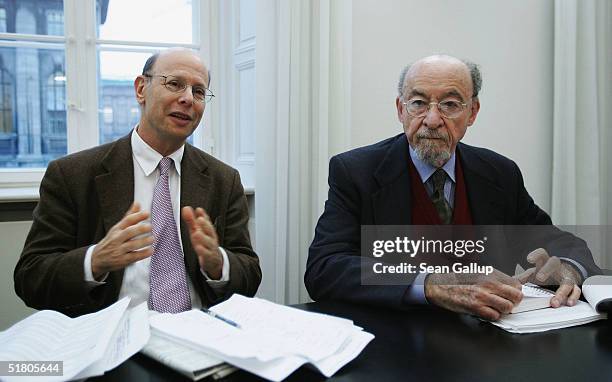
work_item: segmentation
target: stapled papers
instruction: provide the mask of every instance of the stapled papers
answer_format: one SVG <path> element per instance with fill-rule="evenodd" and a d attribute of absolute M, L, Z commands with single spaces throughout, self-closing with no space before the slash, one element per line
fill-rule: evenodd
<path fill-rule="evenodd" d="M 301 310 L 276 304 L 259 298 L 249 298 L 235 294 L 228 300 L 211 308 L 213 312 L 239 324 L 239 328 L 198 310 L 194 310 L 174 315 L 162 314 L 150 317 L 151 328 L 154 334 L 182 341 L 228 363 L 262 377 L 274 381 L 282 380 L 302 365 L 308 363 L 312 365 L 328 378 L 357 356 L 374 337 L 353 324 L 351 320 Z"/>

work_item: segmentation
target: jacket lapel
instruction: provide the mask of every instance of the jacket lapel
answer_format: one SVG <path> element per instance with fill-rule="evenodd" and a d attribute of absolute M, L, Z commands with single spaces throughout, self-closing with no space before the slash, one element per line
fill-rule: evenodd
<path fill-rule="evenodd" d="M 132 203 L 134 198 L 134 181 L 133 160 L 131 146 L 131 133 L 114 143 L 102 161 L 103 172 L 95 178 L 99 204 L 105 233 L 114 225 L 121 220 Z M 110 300 L 116 300 L 121 286 L 124 273 L 124 270 L 109 273 L 108 283 L 111 289 L 107 295 Z"/>
<path fill-rule="evenodd" d="M 130 134 L 115 142 L 102 161 L 102 165 L 106 172 L 101 173 L 95 179 L 101 211 L 103 218 L 105 233 L 123 217 L 125 213 L 133 202 L 134 194 L 134 181 L 133 162 L 130 138 Z"/>
<path fill-rule="evenodd" d="M 380 187 L 373 195 L 374 224 L 381 225 L 404 225 L 411 224 L 411 196 L 409 170 L 409 163 L 410 159 L 408 142 L 405 135 L 403 134 L 397 136 L 380 165 L 375 172 L 374 176 Z"/>
<path fill-rule="evenodd" d="M 460 143 L 457 147 L 463 170 L 469 205 L 472 216 L 473 224 L 478 225 L 504 224 L 504 208 L 503 199 L 504 191 L 496 184 L 494 174 L 490 173 L 494 171 L 490 165 L 474 152 L 472 148 Z"/>
<path fill-rule="evenodd" d="M 211 181 L 207 171 L 208 164 L 203 157 L 194 152 L 195 149 L 190 145 L 186 144 L 181 166 L 181 190 L 180 205 L 181 209 L 185 206 L 190 206 L 194 208 L 200 207 L 204 208 L 207 213 L 210 213 L 211 202 L 210 197 Z M 197 283 L 196 273 L 199 269 L 199 265 L 193 249 L 189 235 L 189 230 L 185 223 L 181 221 L 181 238 L 183 245 L 187 269 L 194 283 Z"/>

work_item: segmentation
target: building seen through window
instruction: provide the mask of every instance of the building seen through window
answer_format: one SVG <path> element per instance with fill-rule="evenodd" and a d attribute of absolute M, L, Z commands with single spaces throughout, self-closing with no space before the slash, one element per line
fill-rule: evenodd
<path fill-rule="evenodd" d="M 100 130 L 100 142 L 105 143 L 113 141 L 127 134 L 139 121 L 139 106 L 135 99 L 133 83 L 133 80 L 120 80 L 102 79 L 100 83 L 100 93 L 99 102 L 101 111 L 99 120 Z"/>
<path fill-rule="evenodd" d="M 56 35 L 60 36 L 64 35 L 64 22 L 63 11 L 55 9 L 49 9 L 46 13 L 46 19 L 47 35 Z"/>
<path fill-rule="evenodd" d="M 0 168 L 46 167 L 48 161 L 67 154 L 67 116 L 65 50 L 63 43 L 48 43 L 49 49 L 19 42 L 10 46 L 0 46 Z M 33 35 L 64 36 L 64 5 L 62 0 L 0 0 L 0 32 Z M 139 121 L 139 107 L 134 97 L 133 78 L 117 79 L 104 78 L 98 73 L 98 84 L 100 143 L 109 142 L 125 135 Z M 105 23 L 110 0 L 96 0 L 96 11 L 97 29 Z"/>
<path fill-rule="evenodd" d="M 1 7 L 0 8 L 0 33 L 6 33 L 7 31 L 7 25 L 6 21 L 7 21 L 6 13 L 6 9 Z"/>
<path fill-rule="evenodd" d="M 0 153 L 5 153 L 8 155 L 13 155 L 17 152 L 16 141 L 15 139 L 10 139 L 11 134 L 13 134 L 13 101 L 12 96 L 14 92 L 13 88 L 14 82 L 12 77 L 8 70 L 3 67 L 2 57 L 0 57 Z"/>

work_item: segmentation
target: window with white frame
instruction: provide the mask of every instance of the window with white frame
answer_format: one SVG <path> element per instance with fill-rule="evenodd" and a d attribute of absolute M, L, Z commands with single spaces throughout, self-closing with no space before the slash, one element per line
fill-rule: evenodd
<path fill-rule="evenodd" d="M 236 12 L 225 13 L 223 0 L 0 0 L 0 172 L 0 188 L 20 186 L 37 186 L 49 161 L 63 155 L 114 140 L 127 134 L 138 122 L 140 110 L 134 96 L 133 81 L 150 55 L 158 51 L 172 47 L 184 47 L 198 52 L 212 67 L 212 90 L 219 96 L 224 92 L 214 86 L 228 85 L 228 97 L 217 97 L 217 104 L 208 105 L 202 123 L 206 127 L 197 129 L 190 142 L 220 157 L 243 172 L 255 169 L 243 169 L 244 160 L 254 165 L 254 153 L 249 147 L 253 142 L 254 102 L 253 61 L 226 69 L 220 66 L 238 56 L 233 38 L 230 46 L 220 40 L 220 29 L 235 29 L 238 21 L 243 25 L 236 36 L 247 39 L 254 58 L 254 23 L 253 0 L 230 0 Z M 218 149 L 213 146 L 215 141 L 212 127 L 217 135 L 226 130 L 217 126 L 225 121 L 214 114 L 229 116 L 238 111 L 240 124 L 232 123 L 232 131 L 239 127 L 240 133 L 227 135 Z M 224 15 L 235 19 L 223 19 Z M 238 79 L 227 82 L 227 78 Z"/>
<path fill-rule="evenodd" d="M 98 84 L 100 117 L 99 143 L 111 142 L 127 134 L 139 119 L 131 111 L 140 110 L 134 96 L 133 80 L 140 73 L 145 60 L 155 51 L 170 45 L 198 49 L 197 8 L 191 0 L 136 0 L 126 1 L 110 0 L 107 8 L 98 7 L 96 11 L 98 23 L 97 36 L 98 64 L 100 80 Z M 137 28 L 133 17 L 138 14 Z"/>
<path fill-rule="evenodd" d="M 0 0 L 0 60 L 2 124 L 0 135 L 0 168 L 42 168 L 51 160 L 66 153 L 66 117 L 63 103 L 64 83 L 55 83 L 54 79 L 59 72 L 57 68 L 63 68 L 65 63 L 65 47 L 63 35 L 63 2 L 59 0 L 21 0 L 17 1 Z"/>
<path fill-rule="evenodd" d="M 227 0 L 220 3 L 220 19 L 227 20 L 220 28 L 220 45 L 225 48 L 221 55 L 223 72 L 221 83 L 223 92 L 219 97 L 219 101 L 224 105 L 228 105 L 220 110 L 220 117 L 222 129 L 219 133 L 220 146 L 223 159 L 231 164 L 239 170 L 245 188 L 255 189 L 255 132 L 256 108 L 255 85 L 256 15 L 257 0 Z"/>

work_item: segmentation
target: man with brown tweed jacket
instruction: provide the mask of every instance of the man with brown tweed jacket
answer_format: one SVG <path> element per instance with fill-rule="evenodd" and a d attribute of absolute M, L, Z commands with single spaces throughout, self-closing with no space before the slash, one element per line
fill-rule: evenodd
<path fill-rule="evenodd" d="M 150 300 L 151 257 L 160 241 L 169 240 L 167 235 L 153 235 L 150 217 L 154 191 L 160 178 L 158 164 L 162 158 L 171 158 L 166 190 L 169 190 L 168 212 L 179 241 L 174 248 L 182 248 L 184 269 L 177 273 L 183 275 L 175 292 L 174 279 L 162 283 L 170 299 L 183 292 L 192 307 L 209 306 L 227 298 L 234 292 L 253 296 L 262 280 L 257 256 L 252 249 L 247 228 L 248 214 L 246 199 L 237 171 L 187 143 L 187 139 L 197 127 L 203 114 L 206 102 L 213 96 L 209 89 L 209 72 L 198 56 L 188 50 L 170 50 L 151 56 L 134 83 L 136 96 L 141 108 L 140 122 L 130 134 L 112 143 L 66 156 L 50 163 L 41 184 L 39 202 L 33 214 L 33 223 L 14 273 L 15 291 L 29 306 L 39 309 L 52 309 L 74 316 L 96 311 L 126 296 L 131 297 L 131 306 Z M 174 271 L 164 268 L 161 273 Z"/>

